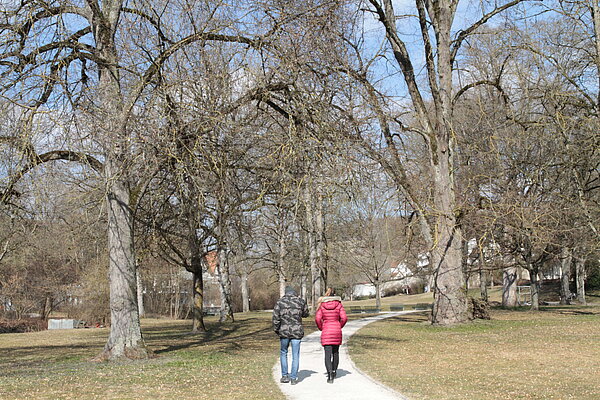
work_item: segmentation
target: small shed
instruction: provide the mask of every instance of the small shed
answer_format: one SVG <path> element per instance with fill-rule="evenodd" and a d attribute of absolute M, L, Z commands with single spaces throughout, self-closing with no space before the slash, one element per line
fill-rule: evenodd
<path fill-rule="evenodd" d="M 70 329 L 83 328 L 85 325 L 84 321 L 72 319 L 48 319 L 48 330 L 55 329 Z"/>

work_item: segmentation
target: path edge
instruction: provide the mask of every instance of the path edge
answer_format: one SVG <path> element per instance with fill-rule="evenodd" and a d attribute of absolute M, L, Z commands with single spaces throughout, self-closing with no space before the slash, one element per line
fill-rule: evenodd
<path fill-rule="evenodd" d="M 409 310 L 411 311 L 388 312 L 376 315 L 375 318 L 371 317 L 365 317 L 351 322 L 366 321 L 363 325 L 359 327 L 356 331 L 347 337 L 344 350 L 347 354 L 347 358 L 352 367 L 360 374 L 376 385 L 392 393 L 399 398 L 397 400 L 410 400 L 409 398 L 390 387 L 366 374 L 363 370 L 357 367 L 351 357 L 348 344 L 351 337 L 364 327 L 374 322 L 393 317 L 417 312 L 421 312 L 421 310 Z M 286 400 L 291 398 L 279 388 L 280 370 L 279 362 L 278 358 L 272 369 L 272 376 L 275 383 Z"/>

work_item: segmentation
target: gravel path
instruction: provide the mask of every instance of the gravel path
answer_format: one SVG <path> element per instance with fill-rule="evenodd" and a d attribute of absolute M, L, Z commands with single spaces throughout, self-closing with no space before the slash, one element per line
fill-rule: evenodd
<path fill-rule="evenodd" d="M 357 368 L 349 357 L 347 345 L 348 338 L 362 327 L 377 320 L 413 312 L 414 311 L 404 311 L 383 314 L 358 320 L 349 321 L 343 329 L 343 343 L 340 347 L 340 360 L 337 372 L 337 377 L 333 384 L 327 384 L 326 379 L 326 370 L 324 364 L 324 352 L 320 342 L 320 330 L 304 337 L 301 344 L 300 356 L 299 383 L 295 385 L 278 383 L 281 376 L 279 357 L 273 368 L 273 377 L 286 397 L 291 400 L 309 400 L 332 399 L 355 400 L 408 400 L 400 394 L 369 377 Z M 291 348 L 288 362 L 291 367 Z"/>

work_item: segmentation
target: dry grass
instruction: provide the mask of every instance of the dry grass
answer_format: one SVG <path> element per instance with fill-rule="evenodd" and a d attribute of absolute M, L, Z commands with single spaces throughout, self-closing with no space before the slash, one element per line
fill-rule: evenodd
<path fill-rule="evenodd" d="M 108 333 L 107 329 L 62 330 L 17 334 L 4 334 L 0 336 L 0 399 L 7 399 L 166 399 L 284 399 L 273 379 L 270 371 L 277 358 L 279 342 L 271 329 L 269 313 L 253 313 L 246 315 L 237 314 L 238 323 L 220 326 L 212 319 L 208 319 L 209 332 L 193 335 L 188 334 L 191 325 L 189 321 L 155 320 L 142 320 L 144 336 L 148 344 L 158 357 L 150 360 L 133 362 L 99 363 L 89 361 L 101 351 Z M 307 331 L 314 329 L 307 318 Z"/>
<path fill-rule="evenodd" d="M 493 311 L 491 321 L 478 321 L 462 326 L 450 328 L 433 327 L 428 324 L 424 315 L 413 315 L 376 322 L 360 330 L 350 341 L 351 357 L 361 369 L 412 399 L 478 399 L 600 399 L 600 345 L 600 307 L 578 307 L 566 308 L 553 307 L 537 313 L 526 311 Z"/>
<path fill-rule="evenodd" d="M 397 304 L 412 305 L 420 303 L 433 303 L 433 292 L 428 293 L 425 293 L 413 295 L 398 295 L 381 298 L 382 305 L 382 309 L 384 309 L 391 304 Z M 375 300 L 373 297 L 372 299 L 368 299 L 356 301 L 343 301 L 344 306 L 375 306 Z M 501 301 L 501 287 L 488 288 L 489 301 Z M 468 293 L 471 297 L 479 298 L 479 289 L 470 289 Z"/>

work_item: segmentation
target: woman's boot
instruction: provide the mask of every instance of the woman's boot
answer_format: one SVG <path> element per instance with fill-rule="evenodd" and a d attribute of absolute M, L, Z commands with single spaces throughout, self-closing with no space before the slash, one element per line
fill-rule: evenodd
<path fill-rule="evenodd" d="M 332 372 L 328 372 L 327 375 L 327 383 L 333 383 L 334 379 L 333 377 L 333 373 Z"/>

